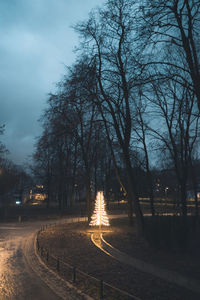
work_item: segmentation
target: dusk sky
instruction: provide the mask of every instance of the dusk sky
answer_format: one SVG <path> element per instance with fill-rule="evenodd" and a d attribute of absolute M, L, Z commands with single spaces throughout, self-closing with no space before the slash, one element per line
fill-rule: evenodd
<path fill-rule="evenodd" d="M 78 44 L 78 36 L 71 27 L 79 21 L 86 19 L 91 9 L 104 3 L 104 0 L 0 0 L 0 105 L 0 124 L 5 124 L 5 133 L 0 138 L 10 152 L 9 158 L 17 164 L 27 163 L 31 154 L 33 153 L 33 146 L 35 142 L 35 138 L 40 135 L 41 131 L 40 125 L 38 121 L 44 109 L 49 92 L 54 91 L 56 82 L 60 80 L 65 72 L 65 65 L 70 65 L 74 62 L 75 56 L 73 52 L 74 47 Z"/>

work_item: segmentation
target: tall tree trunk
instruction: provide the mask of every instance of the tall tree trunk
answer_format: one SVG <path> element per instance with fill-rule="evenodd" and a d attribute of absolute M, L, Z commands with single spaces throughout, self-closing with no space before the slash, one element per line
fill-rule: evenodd
<path fill-rule="evenodd" d="M 50 186 L 51 182 L 50 173 L 48 169 L 47 180 L 47 196 L 46 207 L 49 208 L 50 206 L 51 195 Z"/>
<path fill-rule="evenodd" d="M 127 180 L 128 186 L 127 190 L 128 204 L 129 209 L 128 214 L 130 224 L 132 224 L 133 220 L 133 208 L 135 213 L 136 218 L 136 222 L 137 230 L 140 235 L 143 235 L 144 229 L 144 224 L 143 215 L 140 207 L 138 194 L 137 191 L 136 182 L 132 180 L 134 180 L 134 176 L 132 171 L 132 167 L 129 160 L 126 161 Z"/>
<path fill-rule="evenodd" d="M 186 189 L 186 185 L 185 181 L 182 181 L 180 186 L 181 198 L 181 203 L 182 213 L 183 217 L 187 217 L 187 196 Z"/>
<path fill-rule="evenodd" d="M 195 215 L 197 218 L 199 214 L 198 211 L 198 204 L 197 189 L 197 178 L 196 171 L 193 165 L 192 160 L 190 157 L 191 176 L 192 182 L 194 195 L 195 199 Z"/>
<path fill-rule="evenodd" d="M 153 186 L 153 182 L 151 172 L 147 169 L 148 185 L 149 194 L 150 200 L 150 205 L 152 217 L 155 216 L 154 198 Z"/>
<path fill-rule="evenodd" d="M 90 222 L 92 213 L 92 205 L 91 201 L 92 203 L 91 190 L 91 182 L 90 175 L 87 171 L 86 180 L 86 196 L 87 208 L 88 222 Z"/>

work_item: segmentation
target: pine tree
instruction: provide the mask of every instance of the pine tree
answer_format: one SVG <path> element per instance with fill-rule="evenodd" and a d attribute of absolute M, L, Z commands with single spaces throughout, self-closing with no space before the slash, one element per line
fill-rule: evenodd
<path fill-rule="evenodd" d="M 111 225 L 109 224 L 109 220 L 105 209 L 105 205 L 104 196 L 102 191 L 98 191 L 97 194 L 95 202 L 95 206 L 93 214 L 91 218 L 91 220 L 89 224 L 91 226 L 97 226 L 101 227 L 101 225 L 107 226 Z"/>

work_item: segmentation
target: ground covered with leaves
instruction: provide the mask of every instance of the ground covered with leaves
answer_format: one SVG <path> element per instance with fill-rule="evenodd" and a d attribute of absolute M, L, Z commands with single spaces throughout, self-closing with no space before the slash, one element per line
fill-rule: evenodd
<path fill-rule="evenodd" d="M 181 299 L 199 299 L 199 296 L 187 289 L 182 288 L 151 275 L 137 270 L 131 266 L 120 263 L 97 248 L 91 241 L 90 237 L 92 229 L 85 223 L 74 223 L 72 224 L 66 224 L 49 227 L 40 233 L 39 238 L 39 243 L 43 250 L 43 258 L 50 267 L 58 270 L 61 276 L 68 280 L 75 281 L 75 285 L 96 299 L 98 299 L 100 281 L 92 278 L 94 277 L 103 281 L 113 286 L 136 296 L 140 299 Z M 137 237 L 134 227 L 130 227 L 125 219 L 122 220 L 111 220 L 111 226 L 108 231 L 104 233 L 105 239 L 117 248 L 132 256 L 168 269 L 172 269 L 185 275 L 194 277 L 199 279 L 199 261 L 195 265 L 195 260 L 185 254 L 169 252 L 153 248 L 143 239 Z M 104 299 L 121 300 L 131 299 L 131 297 L 114 290 L 106 285 L 104 291 Z M 93 277 L 87 277 L 83 272 Z"/>

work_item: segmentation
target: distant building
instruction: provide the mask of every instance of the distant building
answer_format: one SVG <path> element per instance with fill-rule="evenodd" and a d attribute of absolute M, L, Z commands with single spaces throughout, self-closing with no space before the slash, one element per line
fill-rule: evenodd
<path fill-rule="evenodd" d="M 43 185 L 37 185 L 30 190 L 29 195 L 29 199 L 31 203 L 37 205 L 35 204 L 40 204 L 44 203 L 45 199 L 46 201 L 47 195 L 44 191 L 44 189 Z"/>

